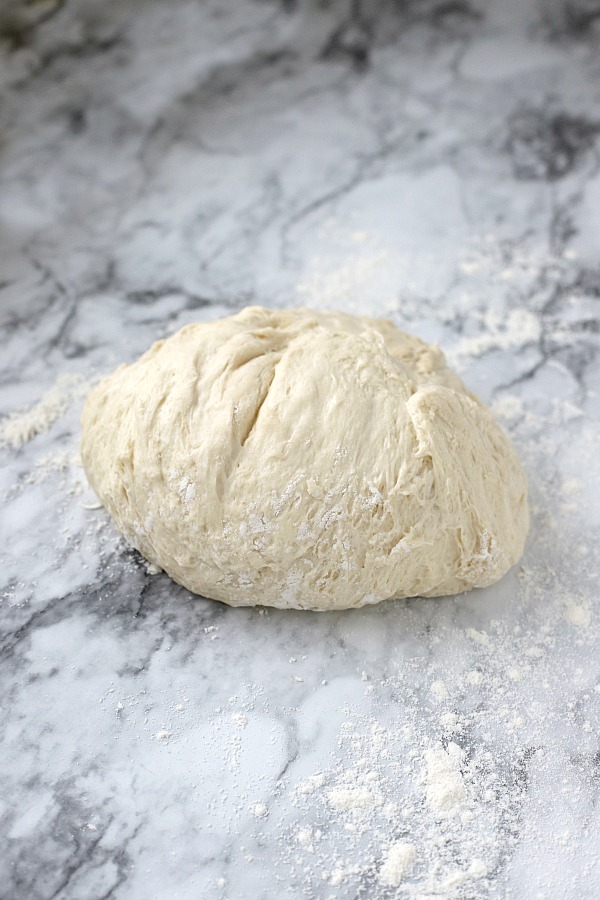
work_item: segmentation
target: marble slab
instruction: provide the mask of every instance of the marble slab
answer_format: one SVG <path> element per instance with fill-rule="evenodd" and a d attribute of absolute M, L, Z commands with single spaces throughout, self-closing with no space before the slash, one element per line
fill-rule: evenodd
<path fill-rule="evenodd" d="M 376 0 L 368 1 L 72 0 L 21 4 L 14 0 L 0 12 L 0 528 L 0 896 L 9 900 L 154 900 L 295 898 L 593 900 L 600 895 L 599 846 L 600 773 L 599 544 L 600 530 L 600 6 L 592 0 Z M 250 303 L 337 309 L 389 317 L 401 327 L 442 346 L 469 386 L 493 407 L 520 452 L 530 480 L 532 527 L 523 562 L 493 588 L 438 600 L 398 601 L 340 614 L 230 608 L 192 595 L 146 566 L 119 538 L 86 484 L 77 456 L 80 409 L 90 383 L 185 324 L 228 314 Z"/>

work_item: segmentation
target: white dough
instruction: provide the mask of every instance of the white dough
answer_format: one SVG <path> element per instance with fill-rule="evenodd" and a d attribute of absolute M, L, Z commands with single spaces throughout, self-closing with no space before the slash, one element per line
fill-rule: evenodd
<path fill-rule="evenodd" d="M 495 583 L 521 556 L 528 526 L 525 477 L 513 448 L 491 414 L 446 365 L 442 351 L 396 329 L 389 321 L 305 310 L 279 311 L 250 306 L 231 318 L 187 326 L 167 340 L 157 342 L 134 365 L 122 366 L 91 391 L 82 418 L 82 459 L 91 484 L 124 536 L 148 559 L 192 591 L 231 604 L 327 610 L 357 607 L 396 597 L 445 595 Z"/>

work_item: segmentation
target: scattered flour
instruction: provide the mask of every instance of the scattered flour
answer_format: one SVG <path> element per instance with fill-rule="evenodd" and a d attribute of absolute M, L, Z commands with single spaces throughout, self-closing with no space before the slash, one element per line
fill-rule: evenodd
<path fill-rule="evenodd" d="M 301 828 L 298 832 L 296 837 L 299 844 L 304 847 L 311 850 L 313 846 L 312 841 L 312 831 L 308 828 Z"/>
<path fill-rule="evenodd" d="M 561 488 L 561 492 L 566 495 L 570 495 L 577 494 L 581 493 L 583 487 L 582 483 L 579 479 L 575 478 L 566 478 L 562 483 Z"/>
<path fill-rule="evenodd" d="M 443 681 L 438 680 L 432 683 L 430 690 L 438 702 L 443 702 L 449 699 L 449 693 Z"/>
<path fill-rule="evenodd" d="M 465 632 L 468 638 L 477 644 L 484 646 L 490 646 L 490 638 L 488 633 L 484 631 L 479 631 L 473 628 L 467 628 Z"/>
<path fill-rule="evenodd" d="M 47 391 L 38 402 L 24 411 L 11 413 L 0 422 L 0 447 L 7 447 L 18 449 L 27 443 L 37 435 L 48 431 L 56 421 L 66 413 L 73 400 L 86 394 L 92 383 L 76 375 L 64 375 L 59 377 L 54 386 Z"/>
<path fill-rule="evenodd" d="M 334 870 L 329 879 L 329 884 L 333 886 L 338 886 L 344 883 L 346 879 L 354 875 L 359 875 L 361 870 L 358 866 L 348 866 L 344 868 L 338 868 Z"/>
<path fill-rule="evenodd" d="M 468 896 L 479 896 L 471 882 L 485 878 L 490 868 L 484 854 L 499 852 L 490 836 L 489 825 L 499 829 L 507 810 L 497 805 L 493 790 L 489 799 L 472 792 L 471 783 L 478 773 L 482 784 L 496 784 L 492 758 L 482 745 L 476 752 L 476 759 L 471 763 L 457 743 L 423 747 L 423 737 L 412 725 L 388 729 L 377 721 L 347 710 L 348 720 L 341 722 L 337 753 L 344 757 L 344 770 L 334 767 L 298 784 L 292 795 L 298 823 L 288 837 L 302 857 L 293 857 L 307 875 L 337 887 L 352 880 L 354 890 L 362 873 L 374 873 L 383 888 L 404 888 L 408 896 L 457 898 L 464 897 L 463 886 L 470 886 Z M 406 782 L 407 777 L 414 787 L 406 794 L 398 793 L 398 780 Z M 323 814 L 328 825 L 323 833 L 313 825 Z M 393 678 L 380 683 L 384 689 L 401 684 Z M 426 803 L 425 817 L 420 811 L 424 784 Z M 449 725 L 457 725 L 458 716 L 447 713 Z M 366 696 L 372 684 L 364 686 Z"/>
<path fill-rule="evenodd" d="M 452 730 L 460 730 L 460 721 L 459 716 L 455 713 L 448 712 L 450 713 L 445 713 L 440 717 L 440 721 L 443 726 L 447 729 Z"/>
<path fill-rule="evenodd" d="M 478 357 L 492 350 L 506 350 L 523 347 L 528 344 L 538 342 L 541 334 L 541 326 L 539 317 L 528 310 L 522 309 L 509 311 L 505 318 L 489 312 L 482 315 L 483 333 L 477 336 L 462 339 L 452 350 L 447 353 L 447 357 L 457 366 L 467 357 Z"/>
<path fill-rule="evenodd" d="M 376 796 L 366 788 L 356 787 L 347 787 L 331 790 L 328 795 L 329 804 L 336 809 L 346 811 L 360 815 L 365 811 L 375 806 L 380 802 Z"/>
<path fill-rule="evenodd" d="M 396 261 L 387 248 L 383 248 L 377 236 L 357 232 L 348 236 L 338 235 L 341 242 L 338 252 L 327 258 L 316 256 L 309 263 L 309 269 L 304 280 L 297 285 L 296 289 L 300 302 L 319 309 L 343 308 L 346 312 L 360 311 L 369 300 L 377 298 L 380 304 L 391 305 L 395 297 L 395 285 L 394 272 Z"/>
<path fill-rule="evenodd" d="M 322 787 L 325 783 L 325 775 L 321 773 L 316 773 L 300 784 L 298 788 L 299 793 L 307 795 L 313 794 L 318 789 Z"/>
<path fill-rule="evenodd" d="M 513 420 L 523 415 L 525 407 L 522 398 L 511 394 L 508 394 L 496 399 L 493 403 L 491 408 L 494 415 L 507 420 Z"/>
<path fill-rule="evenodd" d="M 468 874 L 463 870 L 456 870 L 445 877 L 441 884 L 443 892 L 455 892 L 457 888 L 463 885 L 468 878 Z"/>
<path fill-rule="evenodd" d="M 467 792 L 461 771 L 461 766 L 464 756 L 464 751 L 454 743 L 449 743 L 447 749 L 441 748 L 428 749 L 425 753 L 426 770 L 424 778 L 426 789 L 426 800 L 432 811 L 438 816 L 447 816 L 454 815 L 467 797 Z"/>
<path fill-rule="evenodd" d="M 381 882 L 387 886 L 393 887 L 397 887 L 407 874 L 409 874 L 413 868 L 417 855 L 415 847 L 409 843 L 398 842 L 392 845 L 387 852 L 385 859 L 379 871 L 379 878 Z"/>
<path fill-rule="evenodd" d="M 591 611 L 586 606 L 568 601 L 565 608 L 565 614 L 568 622 L 574 626 L 586 628 L 591 624 Z"/>
<path fill-rule="evenodd" d="M 264 803 L 257 803 L 252 806 L 252 814 L 257 818 L 266 818 L 269 811 L 267 807 Z"/>
<path fill-rule="evenodd" d="M 468 871 L 468 873 L 471 877 L 478 878 L 482 878 L 488 876 L 488 868 L 486 864 L 480 859 L 476 858 L 471 861 Z"/>

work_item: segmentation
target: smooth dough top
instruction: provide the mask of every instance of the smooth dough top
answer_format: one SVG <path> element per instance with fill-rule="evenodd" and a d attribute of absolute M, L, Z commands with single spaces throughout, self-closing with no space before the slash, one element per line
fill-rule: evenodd
<path fill-rule="evenodd" d="M 260 605 L 327 610 L 357 607 L 391 598 L 450 594 L 493 584 L 520 558 L 528 528 L 525 476 L 509 441 L 488 410 L 448 367 L 440 349 L 402 332 L 388 321 L 300 309 L 286 312 L 250 306 L 235 316 L 185 327 L 169 339 L 157 342 L 137 362 L 119 368 L 92 391 L 83 411 L 81 453 L 88 479 L 120 530 L 143 555 L 193 592 L 234 605 Z"/>

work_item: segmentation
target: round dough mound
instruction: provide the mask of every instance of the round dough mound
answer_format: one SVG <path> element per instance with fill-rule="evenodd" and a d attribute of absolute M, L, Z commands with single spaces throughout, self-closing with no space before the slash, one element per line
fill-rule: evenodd
<path fill-rule="evenodd" d="M 513 448 L 491 414 L 447 366 L 440 350 L 398 330 L 388 321 L 306 310 L 278 311 L 253 306 L 232 317 L 186 327 L 167 340 L 157 342 L 134 364 L 120 367 L 91 392 L 82 415 L 82 458 L 90 483 L 128 541 L 190 591 L 236 606 L 253 605 L 325 610 L 357 607 L 391 598 L 450 594 L 493 584 L 520 558 L 528 527 L 525 477 Z"/>

